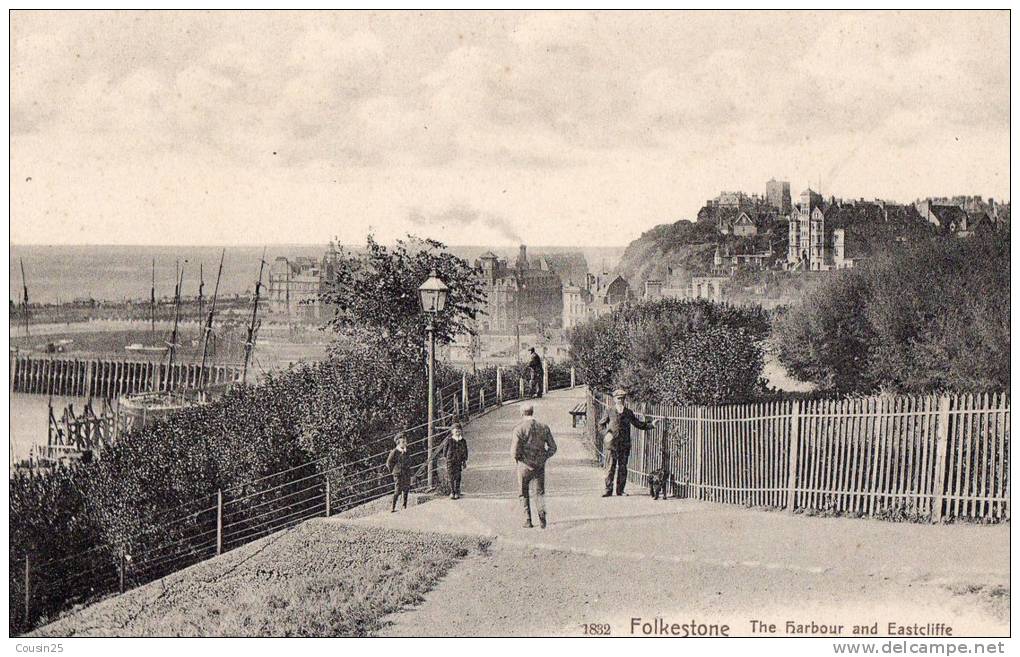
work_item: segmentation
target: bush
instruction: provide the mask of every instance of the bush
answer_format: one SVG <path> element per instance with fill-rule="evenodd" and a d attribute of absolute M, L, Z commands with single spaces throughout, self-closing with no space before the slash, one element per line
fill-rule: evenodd
<path fill-rule="evenodd" d="M 750 344 L 763 340 L 769 335 L 770 325 L 768 316 L 760 307 L 739 307 L 702 300 L 664 299 L 620 307 L 608 315 L 590 320 L 568 331 L 572 360 L 584 381 L 597 389 L 608 390 L 617 385 L 625 386 L 635 398 L 648 401 L 658 400 L 663 391 L 657 387 L 656 380 L 667 356 L 676 345 L 685 344 L 691 336 L 715 328 L 738 329 Z M 715 355 L 704 354 L 706 367 L 714 367 Z M 722 345 L 716 341 L 713 347 Z"/>
<path fill-rule="evenodd" d="M 745 330 L 718 326 L 687 333 L 670 347 L 662 365 L 653 378 L 653 397 L 666 404 L 701 405 L 750 402 L 760 390 L 760 377 L 764 365 L 762 350 Z"/>
<path fill-rule="evenodd" d="M 789 310 L 776 324 L 775 336 L 779 358 L 792 374 L 838 392 L 869 393 L 881 389 L 899 392 L 925 393 L 947 390 L 978 392 L 1009 389 L 1009 266 L 1009 243 L 1000 234 L 961 239 L 933 237 L 887 250 L 854 270 L 837 274 L 814 291 L 802 307 Z"/>
<path fill-rule="evenodd" d="M 851 270 L 832 274 L 832 278 L 808 294 L 803 305 L 786 309 L 777 316 L 773 338 L 779 360 L 794 378 L 815 383 L 824 389 L 843 393 L 868 390 L 874 388 L 870 370 L 871 348 L 874 342 L 874 330 L 865 316 L 864 310 L 870 291 L 866 279 Z"/>

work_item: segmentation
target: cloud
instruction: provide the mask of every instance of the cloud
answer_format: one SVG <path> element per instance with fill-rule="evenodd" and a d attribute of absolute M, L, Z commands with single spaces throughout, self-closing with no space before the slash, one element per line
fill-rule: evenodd
<path fill-rule="evenodd" d="M 560 241 L 600 238 L 583 221 L 618 234 L 662 217 L 690 216 L 720 188 L 758 189 L 771 175 L 788 176 L 796 189 L 823 176 L 830 191 L 908 197 L 949 185 L 970 193 L 1008 195 L 1009 76 L 1008 13 L 583 12 L 365 13 L 154 12 L 12 13 L 11 169 L 33 176 L 32 192 L 11 189 L 18 221 L 53 222 L 55 235 L 85 206 L 105 220 L 129 211 L 159 226 L 183 195 L 219 221 L 270 221 L 316 198 L 308 226 L 343 207 L 358 220 L 439 226 L 518 242 L 519 234 L 560 234 Z M 206 192 L 229 189 L 234 205 L 203 206 Z M 135 205 L 139 192 L 168 195 L 158 217 L 150 204 Z M 179 171 L 203 173 L 182 180 Z"/>

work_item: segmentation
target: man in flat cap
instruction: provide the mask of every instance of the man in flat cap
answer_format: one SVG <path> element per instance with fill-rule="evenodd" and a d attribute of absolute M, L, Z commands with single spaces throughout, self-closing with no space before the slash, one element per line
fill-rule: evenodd
<path fill-rule="evenodd" d="M 544 499 L 545 489 L 545 463 L 557 452 L 557 446 L 553 438 L 550 428 L 533 417 L 534 410 L 532 404 L 526 402 L 521 406 L 522 421 L 514 428 L 511 453 L 516 463 L 520 487 L 520 493 L 525 511 L 525 519 L 524 527 L 529 528 L 533 527 L 530 500 L 530 484 L 534 480 L 536 491 L 536 507 L 541 527 L 546 529 L 547 521 Z"/>
<path fill-rule="evenodd" d="M 599 428 L 605 430 L 612 438 L 606 451 L 607 469 L 603 498 L 613 495 L 614 479 L 616 495 L 623 496 L 627 479 L 627 469 L 631 444 L 631 426 L 643 430 L 647 430 L 655 426 L 656 421 L 648 422 L 639 419 L 626 404 L 627 394 L 626 390 L 619 388 L 613 392 L 614 403 L 605 416 L 598 424 Z"/>

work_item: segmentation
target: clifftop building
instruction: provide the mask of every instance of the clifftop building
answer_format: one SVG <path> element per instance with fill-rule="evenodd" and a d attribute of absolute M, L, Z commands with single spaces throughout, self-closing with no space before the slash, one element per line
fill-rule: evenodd
<path fill-rule="evenodd" d="M 830 221 L 827 227 L 827 216 L 836 205 L 825 205 L 820 194 L 810 189 L 805 189 L 800 196 L 800 202 L 791 213 L 789 223 L 789 240 L 787 261 L 790 269 L 805 271 L 826 271 L 833 269 L 849 268 L 853 266 L 853 260 L 845 259 L 845 229 L 835 228 Z"/>
<path fill-rule="evenodd" d="M 774 179 L 770 179 L 766 184 L 766 201 L 768 205 L 780 213 L 785 215 L 790 213 L 792 206 L 790 188 L 790 183 L 787 181 L 778 181 Z"/>
<path fill-rule="evenodd" d="M 915 203 L 913 207 L 923 219 L 931 224 L 939 233 L 954 234 L 960 237 L 970 236 L 979 231 L 992 229 L 1003 215 L 1001 204 L 997 205 L 992 198 L 986 204 L 981 197 L 962 196 L 949 199 L 926 199 Z M 1008 219 L 1008 204 L 1004 216 Z"/>

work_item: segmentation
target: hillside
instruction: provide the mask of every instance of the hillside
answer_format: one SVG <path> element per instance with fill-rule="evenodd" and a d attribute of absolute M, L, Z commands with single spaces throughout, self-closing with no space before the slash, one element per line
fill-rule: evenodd
<path fill-rule="evenodd" d="M 669 267 L 679 278 L 679 282 L 684 285 L 691 276 L 705 275 L 711 272 L 716 248 L 721 247 L 726 254 L 763 252 L 771 246 L 776 253 L 784 253 L 786 249 L 786 232 L 784 224 L 780 224 L 751 238 L 743 238 L 720 235 L 712 221 L 693 222 L 681 220 L 671 224 L 661 224 L 647 231 L 626 247 L 617 269 L 631 284 L 632 289 L 640 293 L 644 280 L 665 280 Z"/>
<path fill-rule="evenodd" d="M 626 247 L 617 269 L 630 283 L 635 292 L 640 292 L 643 281 L 655 279 L 664 280 L 667 273 L 667 267 L 688 272 L 688 276 L 707 271 L 711 268 L 716 244 L 717 233 L 711 225 L 706 223 L 695 223 L 682 220 L 674 223 L 659 225 L 645 232 Z"/>

